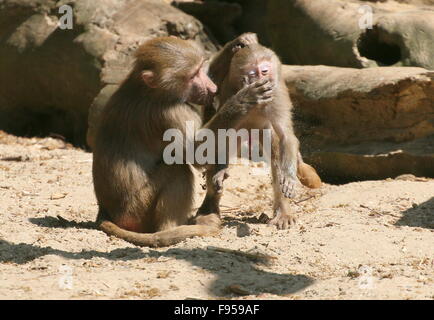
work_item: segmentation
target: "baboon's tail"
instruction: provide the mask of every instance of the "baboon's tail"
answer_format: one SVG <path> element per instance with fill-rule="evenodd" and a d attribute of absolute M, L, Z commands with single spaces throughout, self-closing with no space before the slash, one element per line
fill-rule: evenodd
<path fill-rule="evenodd" d="M 305 163 L 304 162 L 300 152 L 298 154 L 298 168 L 297 175 L 301 183 L 305 186 L 309 188 L 317 188 L 321 187 L 322 183 L 321 179 L 314 168 L 311 166 Z"/>
<path fill-rule="evenodd" d="M 139 246 L 156 247 L 160 247 L 169 246 L 191 237 L 200 236 L 199 237 L 218 234 L 220 230 L 218 227 L 201 225 L 182 225 L 168 230 L 151 233 L 139 233 L 126 230 L 107 220 L 103 220 L 99 225 L 99 229 L 103 231 L 108 235 L 112 235 Z"/>

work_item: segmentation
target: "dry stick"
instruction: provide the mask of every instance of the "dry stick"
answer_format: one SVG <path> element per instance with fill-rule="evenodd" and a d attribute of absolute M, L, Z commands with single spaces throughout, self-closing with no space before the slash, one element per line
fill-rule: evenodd
<path fill-rule="evenodd" d="M 25 161 L 29 161 L 31 159 L 27 156 L 23 156 L 19 155 L 21 156 L 12 156 L 4 157 L 0 159 L 2 161 L 21 162 Z"/>
<path fill-rule="evenodd" d="M 359 206 L 363 208 L 369 209 L 370 211 L 378 214 L 379 215 L 383 215 L 381 214 L 387 215 L 398 218 L 401 218 L 401 216 L 397 215 L 384 211 L 382 211 L 380 212 L 365 205 L 361 204 Z"/>
<path fill-rule="evenodd" d="M 305 201 L 309 200 L 315 197 L 315 195 L 311 195 L 313 196 L 310 196 L 307 198 L 300 200 L 296 202 L 294 202 L 294 204 L 298 204 Z"/>
<path fill-rule="evenodd" d="M 233 284 L 235 285 L 230 285 L 226 287 L 226 290 L 232 293 L 243 296 L 248 295 L 252 294 L 251 293 L 243 288 L 239 285 Z"/>
<path fill-rule="evenodd" d="M 231 208 L 220 210 L 222 212 L 232 212 L 240 209 L 240 207 L 233 207 L 235 208 Z"/>
<path fill-rule="evenodd" d="M 66 219 L 59 215 L 57 215 L 57 217 L 60 223 L 67 224 L 71 222 L 67 220 Z"/>

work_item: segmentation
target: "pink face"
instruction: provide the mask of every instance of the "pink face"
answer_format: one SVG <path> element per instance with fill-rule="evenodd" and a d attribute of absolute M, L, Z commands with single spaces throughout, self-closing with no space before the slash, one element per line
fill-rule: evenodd
<path fill-rule="evenodd" d="M 174 78 L 175 84 L 179 84 L 178 88 L 174 89 L 181 95 L 180 99 L 185 102 L 185 101 L 198 104 L 204 104 L 212 98 L 217 91 L 217 87 L 214 83 L 208 76 L 202 62 L 192 73 L 180 79 Z M 146 70 L 141 73 L 142 79 L 149 88 L 158 88 L 158 83 L 153 71 Z"/>
<path fill-rule="evenodd" d="M 208 76 L 205 71 L 205 69 L 202 64 L 197 71 L 189 79 L 188 88 L 189 94 L 187 100 L 189 102 L 200 104 L 204 104 L 207 100 L 214 96 L 217 91 L 217 87 L 214 83 Z"/>
<path fill-rule="evenodd" d="M 271 61 L 266 60 L 262 61 L 257 64 L 252 64 L 247 67 L 243 69 L 243 74 L 247 83 L 250 84 L 254 82 L 262 79 L 266 77 L 271 79 L 270 80 L 274 79 L 273 78 L 272 65 Z"/>

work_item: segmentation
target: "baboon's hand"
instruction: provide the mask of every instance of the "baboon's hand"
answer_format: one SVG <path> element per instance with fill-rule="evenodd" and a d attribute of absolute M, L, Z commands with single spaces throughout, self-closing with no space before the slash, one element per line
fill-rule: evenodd
<path fill-rule="evenodd" d="M 285 213 L 278 211 L 275 215 L 275 217 L 268 222 L 268 225 L 274 225 L 280 230 L 287 229 L 289 228 L 296 223 L 296 220 L 294 215 L 293 214 Z"/>
<path fill-rule="evenodd" d="M 212 180 L 215 187 L 215 191 L 218 193 L 222 193 L 223 189 L 223 183 L 229 176 L 229 174 L 227 172 L 227 168 L 225 168 L 218 171 L 217 172 L 213 177 Z"/>
<path fill-rule="evenodd" d="M 250 44 L 257 44 L 258 42 L 258 38 L 256 34 L 254 33 L 244 33 L 234 40 L 233 41 L 231 45 L 232 47 L 232 51 L 235 52 L 244 47 L 249 45 Z"/>
<path fill-rule="evenodd" d="M 273 86 L 272 82 L 268 79 L 263 79 L 247 85 L 239 91 L 234 97 L 235 103 L 245 108 L 246 112 L 247 111 L 258 105 L 268 103 L 273 100 Z"/>

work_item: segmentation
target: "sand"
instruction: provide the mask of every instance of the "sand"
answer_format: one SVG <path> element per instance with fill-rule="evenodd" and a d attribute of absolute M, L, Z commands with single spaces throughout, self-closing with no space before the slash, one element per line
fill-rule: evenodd
<path fill-rule="evenodd" d="M 434 180 L 407 176 L 380 181 L 356 182 L 338 186 L 326 184 L 316 191 L 300 187 L 292 205 L 297 215 L 297 224 L 289 230 L 278 230 L 261 222 L 265 214 L 271 216 L 271 196 L 270 177 L 261 164 L 238 165 L 231 168 L 222 203 L 223 230 L 219 236 L 189 239 L 171 247 L 155 249 L 138 247 L 116 238 L 108 236 L 94 228 L 97 206 L 93 190 L 91 168 L 93 155 L 52 138 L 19 138 L 0 133 L 0 187 L 0 299 L 284 299 L 434 299 Z M 196 189 L 198 204 L 204 194 L 199 177 Z"/>

